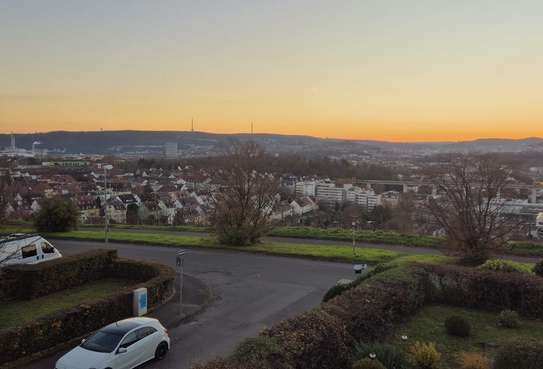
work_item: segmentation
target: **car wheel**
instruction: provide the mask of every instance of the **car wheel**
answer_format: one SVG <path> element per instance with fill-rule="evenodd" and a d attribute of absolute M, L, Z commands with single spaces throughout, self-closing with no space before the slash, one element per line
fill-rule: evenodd
<path fill-rule="evenodd" d="M 163 342 L 159 344 L 155 352 L 155 358 L 156 360 L 160 360 L 164 359 L 164 358 L 168 352 L 168 344 L 165 342 Z"/>

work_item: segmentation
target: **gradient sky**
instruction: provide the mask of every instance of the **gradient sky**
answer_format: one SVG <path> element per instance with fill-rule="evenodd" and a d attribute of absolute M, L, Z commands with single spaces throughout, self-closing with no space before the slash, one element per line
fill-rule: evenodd
<path fill-rule="evenodd" d="M 217 132 L 247 132 L 253 119 L 256 132 L 295 134 L 360 139 L 382 139 L 396 141 L 460 140 L 482 137 L 512 137 L 543 136 L 543 1 L 431 0 L 354 0 L 185 1 L 153 0 L 35 0 L 0 0 L 0 132 L 28 132 L 58 130 L 138 129 L 189 130 L 192 116 L 197 130 Z"/>

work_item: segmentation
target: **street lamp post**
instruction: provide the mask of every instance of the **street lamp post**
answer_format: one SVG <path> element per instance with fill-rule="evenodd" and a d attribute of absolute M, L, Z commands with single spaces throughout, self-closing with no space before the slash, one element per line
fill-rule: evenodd
<path fill-rule="evenodd" d="M 176 285 L 177 301 L 178 309 L 177 314 L 181 316 L 182 310 L 182 296 L 184 277 L 183 279 L 184 267 L 184 258 L 186 254 L 186 250 L 182 250 L 177 253 L 176 258 Z"/>
<path fill-rule="evenodd" d="M 114 167 L 111 165 L 103 165 L 104 173 L 104 201 L 105 207 L 104 205 L 105 227 L 104 231 L 105 233 L 105 241 L 106 245 L 108 243 L 109 221 L 108 197 L 107 184 L 107 170 L 110 170 Z"/>

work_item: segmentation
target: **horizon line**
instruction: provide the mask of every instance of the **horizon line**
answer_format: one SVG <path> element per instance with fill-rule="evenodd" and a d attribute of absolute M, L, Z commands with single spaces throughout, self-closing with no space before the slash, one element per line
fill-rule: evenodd
<path fill-rule="evenodd" d="M 85 130 L 66 130 L 60 129 L 58 130 L 31 132 L 0 132 L 0 135 L 38 135 L 62 132 L 69 133 L 82 133 L 131 132 L 152 133 L 169 132 L 186 133 L 190 134 L 199 133 L 230 136 L 239 135 L 263 135 L 301 137 L 320 139 L 325 140 L 348 141 L 364 141 L 397 144 L 433 144 L 462 143 L 469 142 L 489 140 L 523 141 L 533 139 L 543 140 L 543 137 L 535 136 L 529 136 L 517 138 L 509 137 L 494 137 L 490 136 L 455 140 L 393 140 L 370 138 L 352 138 L 334 137 L 316 136 L 305 134 L 295 134 L 277 133 L 257 132 L 253 133 L 249 132 L 234 132 L 230 133 L 194 130 L 154 130 L 132 129 L 115 129 Z"/>

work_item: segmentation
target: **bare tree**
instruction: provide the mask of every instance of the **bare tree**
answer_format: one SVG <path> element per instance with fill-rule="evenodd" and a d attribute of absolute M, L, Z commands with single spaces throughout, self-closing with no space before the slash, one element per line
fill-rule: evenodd
<path fill-rule="evenodd" d="M 450 246 L 461 254 L 464 262 L 477 264 L 485 261 L 489 256 L 491 252 L 505 245 L 508 236 L 515 226 L 502 212 L 504 203 L 500 198 L 501 191 L 506 187 L 509 174 L 508 170 L 486 157 L 470 157 L 462 156 L 453 160 L 444 173 L 436 174 L 432 180 L 437 191 L 437 195 L 429 198 L 427 208 L 433 218 L 447 235 Z"/>
<path fill-rule="evenodd" d="M 265 153 L 255 142 L 236 142 L 228 147 L 223 157 L 219 158 L 221 169 L 215 170 L 214 181 L 219 187 L 213 194 L 213 214 L 212 219 L 218 239 L 222 243 L 229 245 L 247 245 L 256 243 L 269 230 L 270 224 L 269 219 L 278 189 L 278 182 L 272 174 L 267 173 L 263 167 Z"/>
<path fill-rule="evenodd" d="M 9 173 L 5 173 L 0 175 L 0 223 L 3 223 L 6 219 L 6 208 L 8 204 L 8 198 L 6 194 L 8 189 L 12 183 L 12 179 Z"/>

